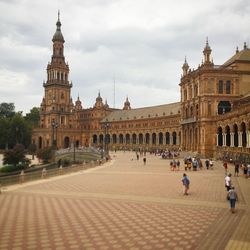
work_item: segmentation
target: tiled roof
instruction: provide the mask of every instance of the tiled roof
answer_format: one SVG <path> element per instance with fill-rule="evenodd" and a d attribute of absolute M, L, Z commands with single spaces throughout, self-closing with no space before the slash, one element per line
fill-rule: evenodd
<path fill-rule="evenodd" d="M 246 61 L 250 62 L 250 49 L 246 48 L 247 49 L 244 49 L 237 53 L 223 64 L 223 66 L 228 66 L 235 62 L 236 61 Z"/>
<path fill-rule="evenodd" d="M 151 118 L 168 116 L 173 115 L 180 113 L 180 101 L 176 103 L 166 104 L 157 106 L 147 107 L 134 109 L 128 110 L 123 110 L 115 111 L 111 113 L 106 117 L 102 120 L 102 122 L 123 121 L 128 120 L 147 119 Z"/>

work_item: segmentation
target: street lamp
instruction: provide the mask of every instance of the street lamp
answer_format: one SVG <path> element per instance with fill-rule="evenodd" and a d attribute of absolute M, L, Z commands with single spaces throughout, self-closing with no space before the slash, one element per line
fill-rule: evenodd
<path fill-rule="evenodd" d="M 111 129 L 111 124 L 109 122 L 105 122 L 102 125 L 103 130 L 104 128 L 104 150 L 106 158 L 109 157 L 109 150 L 108 146 L 110 138 L 108 138 L 108 131 L 110 127 Z"/>
<path fill-rule="evenodd" d="M 52 128 L 52 147 L 58 148 L 57 147 L 57 131 L 58 123 L 53 120 L 51 124 Z M 55 131 L 56 133 L 56 140 L 55 137 Z"/>

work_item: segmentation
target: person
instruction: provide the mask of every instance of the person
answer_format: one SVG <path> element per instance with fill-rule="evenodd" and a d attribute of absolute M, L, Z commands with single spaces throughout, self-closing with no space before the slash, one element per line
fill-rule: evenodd
<path fill-rule="evenodd" d="M 209 168 L 209 161 L 210 160 L 206 159 L 205 164 L 208 171 Z"/>
<path fill-rule="evenodd" d="M 239 162 L 235 162 L 234 166 L 235 164 L 235 171 L 234 176 L 237 176 L 238 178 L 239 174 L 239 170 L 240 166 Z"/>
<path fill-rule="evenodd" d="M 235 213 L 235 206 L 237 200 L 238 202 L 238 197 L 237 192 L 236 192 L 234 187 L 232 185 L 228 193 L 228 194 L 230 205 L 230 209 L 232 213 Z"/>
<path fill-rule="evenodd" d="M 197 171 L 198 163 L 197 159 L 195 157 L 192 163 L 193 167 L 193 171 Z"/>
<path fill-rule="evenodd" d="M 144 165 L 146 165 L 146 157 L 144 155 L 143 160 Z"/>
<path fill-rule="evenodd" d="M 185 172 L 183 175 L 182 181 L 184 189 L 184 195 L 188 195 L 189 185 L 190 185 L 190 181 Z"/>
<path fill-rule="evenodd" d="M 223 166 L 225 170 L 225 174 L 227 175 L 228 165 L 226 161 L 224 161 Z"/>
<path fill-rule="evenodd" d="M 213 162 L 211 158 L 209 161 L 209 165 L 210 169 L 213 169 Z"/>
<path fill-rule="evenodd" d="M 225 178 L 225 186 L 228 192 L 230 190 L 231 186 L 231 173 L 229 173 Z"/>
<path fill-rule="evenodd" d="M 178 172 L 180 168 L 180 163 L 179 158 L 176 163 L 177 168 Z"/>

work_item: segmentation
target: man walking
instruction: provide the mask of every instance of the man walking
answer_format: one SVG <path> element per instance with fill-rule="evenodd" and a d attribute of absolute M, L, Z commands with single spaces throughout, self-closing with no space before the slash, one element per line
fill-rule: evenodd
<path fill-rule="evenodd" d="M 237 200 L 238 202 L 238 197 L 237 193 L 234 188 L 233 186 L 232 186 L 228 193 L 228 195 L 230 203 L 230 209 L 232 213 L 235 213 L 235 206 Z"/>

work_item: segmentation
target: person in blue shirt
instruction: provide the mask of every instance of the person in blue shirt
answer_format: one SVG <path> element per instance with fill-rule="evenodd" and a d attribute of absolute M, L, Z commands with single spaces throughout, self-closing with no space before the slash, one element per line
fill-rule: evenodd
<path fill-rule="evenodd" d="M 190 187 L 190 181 L 185 172 L 183 175 L 182 181 L 184 189 L 184 195 L 188 195 L 189 185 Z"/>

